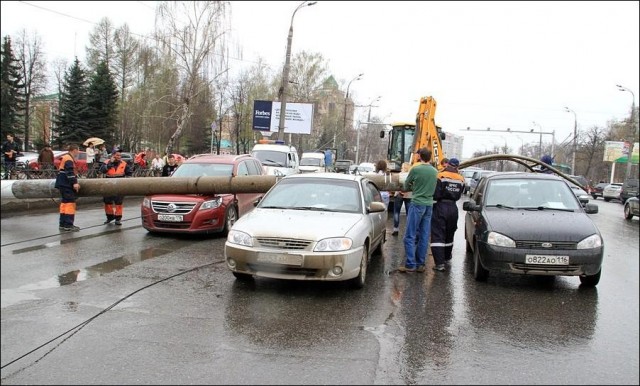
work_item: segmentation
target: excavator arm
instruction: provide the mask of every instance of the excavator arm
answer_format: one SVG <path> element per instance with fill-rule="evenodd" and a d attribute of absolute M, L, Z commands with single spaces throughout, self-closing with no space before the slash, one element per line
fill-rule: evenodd
<path fill-rule="evenodd" d="M 445 135 L 441 128 L 435 124 L 435 115 L 437 104 L 433 97 L 428 96 L 421 98 L 417 115 L 416 116 L 416 129 L 414 137 L 413 150 L 411 156 L 410 164 L 413 165 L 419 161 L 418 157 L 415 153 L 421 148 L 426 147 L 432 151 L 432 161 L 438 169 L 441 161 L 445 156 L 441 141 L 445 139 Z"/>

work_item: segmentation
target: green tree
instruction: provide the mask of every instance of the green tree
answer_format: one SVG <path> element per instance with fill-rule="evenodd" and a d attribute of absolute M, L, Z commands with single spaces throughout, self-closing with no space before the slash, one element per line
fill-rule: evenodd
<path fill-rule="evenodd" d="M 60 148 L 64 145 L 72 143 L 80 144 L 90 137 L 91 133 L 88 121 L 91 117 L 87 98 L 88 92 L 88 84 L 86 72 L 77 58 L 65 74 L 62 94 L 60 99 L 59 114 L 56 118 L 56 124 L 59 129 L 59 134 L 55 141 Z"/>
<path fill-rule="evenodd" d="M 87 102 L 90 116 L 88 121 L 89 131 L 89 137 L 99 137 L 103 139 L 108 143 L 114 143 L 116 122 L 117 122 L 117 112 L 118 92 L 116 83 L 107 66 L 107 62 L 103 60 L 97 65 L 95 74 L 91 77 L 88 88 Z"/>
<path fill-rule="evenodd" d="M 13 52 L 10 36 L 5 36 L 3 42 L 0 55 L 1 59 L 0 73 L 1 83 L 1 113 L 0 122 L 3 141 L 8 133 L 18 134 L 22 133 L 21 120 L 23 109 L 24 97 L 23 92 L 24 86 L 18 61 Z"/>

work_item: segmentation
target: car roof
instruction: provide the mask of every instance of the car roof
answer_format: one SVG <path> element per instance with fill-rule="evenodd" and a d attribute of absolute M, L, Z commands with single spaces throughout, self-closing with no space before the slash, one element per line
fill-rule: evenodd
<path fill-rule="evenodd" d="M 185 160 L 182 164 L 200 163 L 225 164 L 233 164 L 239 160 L 246 159 L 257 159 L 249 154 L 234 155 L 228 154 L 212 154 L 207 153 L 195 155 Z"/>
<path fill-rule="evenodd" d="M 552 174 L 542 173 L 520 172 L 493 172 L 493 174 L 490 174 L 485 177 L 489 180 L 504 179 L 521 179 L 523 178 L 528 179 L 551 180 L 556 180 L 565 181 L 565 179 L 558 176 Z"/>

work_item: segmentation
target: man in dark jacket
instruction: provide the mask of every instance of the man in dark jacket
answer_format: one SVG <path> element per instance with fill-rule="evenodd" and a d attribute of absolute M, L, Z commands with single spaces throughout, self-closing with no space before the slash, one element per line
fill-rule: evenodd
<path fill-rule="evenodd" d="M 444 166 L 443 170 L 439 172 L 434 197 L 433 213 L 431 221 L 431 250 L 435 264 L 434 269 L 438 271 L 445 271 L 445 261 L 452 259 L 452 252 L 454 236 L 457 229 L 458 215 L 458 209 L 456 201 L 460 199 L 464 191 L 464 177 L 458 172 L 459 160 L 456 158 L 451 158 Z"/>
<path fill-rule="evenodd" d="M 75 160 L 79 153 L 79 149 L 78 145 L 73 144 L 68 146 L 68 153 L 62 156 L 56 181 L 54 186 L 60 191 L 61 199 L 59 210 L 59 230 L 63 232 L 73 232 L 78 231 L 81 229 L 74 225 L 77 195 L 80 189 L 78 181 Z"/>
<path fill-rule="evenodd" d="M 20 151 L 20 147 L 18 143 L 14 139 L 14 135 L 10 133 L 6 135 L 6 140 L 2 146 L 5 174 L 4 179 L 9 179 L 11 172 L 15 169 L 17 157 Z"/>

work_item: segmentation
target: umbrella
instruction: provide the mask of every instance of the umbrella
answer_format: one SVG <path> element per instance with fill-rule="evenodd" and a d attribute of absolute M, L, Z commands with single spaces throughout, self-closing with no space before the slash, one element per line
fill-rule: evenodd
<path fill-rule="evenodd" d="M 85 141 L 83 143 L 84 146 L 88 146 L 90 142 L 94 144 L 95 145 L 99 145 L 104 143 L 106 142 L 102 139 L 98 137 L 93 137 L 89 138 Z"/>

